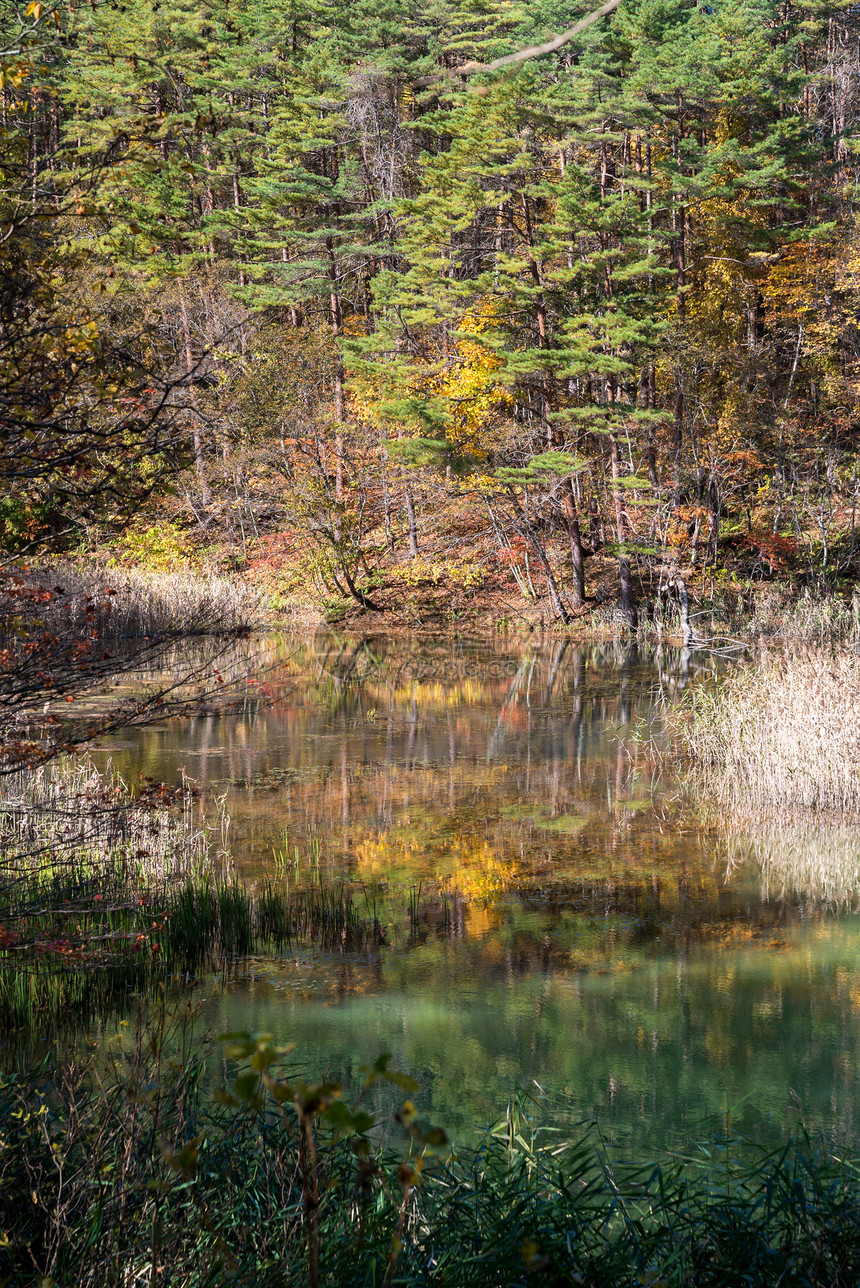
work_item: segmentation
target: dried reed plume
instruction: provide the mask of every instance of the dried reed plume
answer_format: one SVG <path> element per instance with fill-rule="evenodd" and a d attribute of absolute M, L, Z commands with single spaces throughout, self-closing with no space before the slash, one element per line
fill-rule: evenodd
<path fill-rule="evenodd" d="M 830 812 L 835 815 L 860 814 L 860 657 L 846 652 L 806 651 L 797 656 L 769 655 L 734 670 L 718 689 L 699 688 L 692 694 L 690 718 L 679 729 L 687 751 L 705 772 L 708 787 L 720 801 L 757 812 L 798 809 Z"/>

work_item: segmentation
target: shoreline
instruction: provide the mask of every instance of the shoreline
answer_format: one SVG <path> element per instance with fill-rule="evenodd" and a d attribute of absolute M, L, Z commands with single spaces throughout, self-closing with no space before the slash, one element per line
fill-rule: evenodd
<path fill-rule="evenodd" d="M 701 570 L 677 569 L 661 584 L 639 587 L 637 628 L 633 629 L 618 606 L 614 569 L 608 563 L 594 580 L 588 604 L 577 612 L 568 606 L 570 621 L 561 621 L 548 593 L 530 600 L 508 586 L 391 585 L 374 590 L 376 608 L 340 601 L 334 605 L 311 592 L 309 582 L 299 588 L 295 568 L 270 570 L 265 576 L 251 565 L 239 569 L 225 567 L 222 557 L 198 564 L 190 560 L 165 567 L 150 567 L 143 561 L 121 565 L 109 559 L 109 551 L 96 549 L 88 558 L 64 556 L 18 562 L 6 573 L 56 598 L 48 613 L 58 615 L 62 625 L 117 641 L 150 636 L 179 638 L 276 630 L 345 630 L 351 633 L 456 634 L 465 633 L 515 638 L 537 635 L 588 642 L 624 639 L 653 639 L 708 648 L 727 641 L 740 646 L 768 639 L 860 646 L 860 585 L 854 581 L 822 593 L 790 580 L 735 581 L 707 595 L 697 583 Z M 63 585 L 59 600 L 53 594 L 54 582 Z"/>

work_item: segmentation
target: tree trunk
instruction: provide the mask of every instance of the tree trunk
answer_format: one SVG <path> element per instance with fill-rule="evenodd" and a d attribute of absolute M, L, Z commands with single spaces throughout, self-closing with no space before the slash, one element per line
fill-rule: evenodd
<path fill-rule="evenodd" d="M 527 543 L 531 544 L 543 569 L 549 597 L 555 615 L 566 625 L 570 623 L 571 617 L 564 604 L 544 547 L 527 514 L 518 504 L 515 497 L 512 497 L 516 525 Z"/>
<path fill-rule="evenodd" d="M 193 417 L 193 441 L 196 470 L 198 477 L 203 505 L 208 506 L 211 500 L 211 495 L 205 475 L 205 459 L 199 418 L 196 411 L 196 397 L 194 375 L 195 367 L 184 288 L 180 284 L 179 291 L 180 310 L 189 394 Z"/>
<path fill-rule="evenodd" d="M 564 481 L 562 487 L 562 505 L 570 542 L 572 565 L 572 601 L 574 609 L 581 609 L 585 603 L 584 558 L 580 526 L 576 506 L 572 479 L 569 475 Z"/>
<path fill-rule="evenodd" d="M 414 559 L 418 557 L 419 551 L 417 536 L 417 526 L 415 512 L 413 495 L 410 486 L 407 484 L 404 488 L 404 499 L 407 515 L 409 539 L 410 557 Z"/>
<path fill-rule="evenodd" d="M 344 494 L 344 447 L 343 426 L 345 418 L 344 379 L 343 365 L 338 343 L 342 329 L 342 320 L 341 305 L 336 286 L 336 268 L 332 236 L 327 236 L 326 241 L 326 248 L 329 265 L 330 289 L 329 301 L 330 305 L 330 319 L 337 348 L 335 360 L 334 389 L 335 451 L 336 458 L 335 475 L 335 499 L 338 504 L 342 503 Z"/>
<path fill-rule="evenodd" d="M 669 583 L 678 600 L 680 611 L 682 637 L 684 646 L 689 647 L 698 642 L 691 624 L 690 618 L 688 593 L 685 580 L 675 571 Z"/>
<path fill-rule="evenodd" d="M 631 630 L 636 630 L 638 625 L 638 612 L 633 591 L 631 567 L 629 559 L 623 548 L 627 534 L 627 530 L 620 479 L 620 462 L 618 445 L 615 434 L 609 436 L 613 485 L 613 496 L 616 520 L 616 538 L 618 543 L 619 581 L 619 609 L 626 618 Z"/>

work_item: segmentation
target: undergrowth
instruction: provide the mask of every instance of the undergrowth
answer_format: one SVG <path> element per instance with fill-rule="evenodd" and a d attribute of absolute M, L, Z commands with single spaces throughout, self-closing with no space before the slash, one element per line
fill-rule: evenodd
<path fill-rule="evenodd" d="M 855 1163 L 830 1157 L 800 1130 L 779 1152 L 769 1154 L 724 1133 L 660 1162 L 617 1163 L 606 1154 L 595 1128 L 571 1125 L 568 1140 L 536 1130 L 528 1100 L 517 1098 L 474 1151 L 449 1151 L 443 1131 L 422 1126 L 412 1103 L 405 1102 L 387 1144 L 380 1144 L 382 1123 L 358 1105 L 345 1106 L 333 1084 L 306 1084 L 294 1054 L 273 1046 L 268 1036 L 228 1035 L 225 1087 L 215 1097 L 204 1089 L 204 1056 L 184 1023 L 171 1034 L 162 1009 L 152 1028 L 100 1063 L 47 1066 L 25 1076 L 0 1078 L 0 1181 L 4 1196 L 0 1233 L 0 1276 L 5 1283 L 98 1288 L 130 1283 L 288 1288 L 295 1286 L 445 1285 L 467 1288 L 505 1288 L 535 1284 L 628 1288 L 802 1285 L 855 1286 L 860 1272 L 860 1210 Z M 415 1085 L 380 1058 L 368 1072 L 366 1089 L 382 1079 L 407 1092 Z"/>

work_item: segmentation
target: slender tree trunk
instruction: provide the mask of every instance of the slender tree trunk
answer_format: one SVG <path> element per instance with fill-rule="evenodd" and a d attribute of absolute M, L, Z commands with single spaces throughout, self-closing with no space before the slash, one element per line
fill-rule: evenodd
<path fill-rule="evenodd" d="M 650 411 L 654 406 L 653 388 L 655 381 L 655 376 L 653 363 L 641 368 L 639 386 L 639 400 L 642 407 Z M 646 429 L 646 456 L 649 481 L 656 494 L 659 485 L 656 460 L 656 455 L 652 430 L 649 425 Z"/>
<path fill-rule="evenodd" d="M 344 445 L 343 426 L 345 418 L 344 377 L 343 365 L 338 343 L 342 330 L 342 318 L 341 305 L 336 284 L 336 267 L 332 236 L 326 237 L 326 248 L 329 265 L 330 291 L 329 299 L 330 307 L 330 319 L 337 349 L 335 362 L 334 387 L 335 451 L 336 458 L 335 473 L 335 499 L 337 503 L 342 503 L 344 494 Z"/>
<path fill-rule="evenodd" d="M 574 609 L 581 609 L 585 603 L 584 556 L 579 520 L 576 505 L 572 477 L 568 476 L 562 483 L 562 505 L 570 542 L 572 565 L 572 601 Z"/>
<path fill-rule="evenodd" d="M 404 487 L 404 499 L 407 515 L 409 539 L 410 557 L 414 559 L 418 557 L 419 551 L 417 536 L 417 527 L 413 496 L 411 488 L 408 483 Z"/>
<path fill-rule="evenodd" d="M 522 207 L 528 264 L 533 281 L 538 289 L 535 299 L 535 310 L 539 339 L 539 346 L 543 351 L 549 348 L 549 339 L 546 306 L 543 289 L 542 266 L 534 256 L 534 240 L 531 216 L 527 196 L 522 194 Z M 553 431 L 548 416 L 553 400 L 553 376 L 549 370 L 545 368 L 542 378 L 543 400 L 542 412 L 545 425 L 544 436 L 548 449 L 553 446 Z"/>
<path fill-rule="evenodd" d="M 388 456 L 384 438 L 380 447 L 381 454 L 384 518 L 386 537 L 389 546 L 393 554 L 395 547 L 394 536 L 391 521 L 391 493 L 389 485 L 387 466 Z"/>
<path fill-rule="evenodd" d="M 687 588 L 685 581 L 676 571 L 673 575 L 669 585 L 674 592 L 678 600 L 680 611 L 682 637 L 684 646 L 689 647 L 696 642 L 696 636 L 691 624 L 689 606 L 689 600 Z"/>
<path fill-rule="evenodd" d="M 193 417 L 193 441 L 196 470 L 204 506 L 210 503 L 211 495 L 206 478 L 205 461 L 200 422 L 196 409 L 196 398 L 193 351 L 184 287 L 180 284 L 179 293 L 180 313 L 189 391 L 188 395 Z"/>
<path fill-rule="evenodd" d="M 544 547 L 528 516 L 527 511 L 520 507 L 515 497 L 512 497 L 514 512 L 521 535 L 531 544 L 543 569 L 549 597 L 555 614 L 566 626 L 571 621 L 570 615 L 565 606 Z"/>
<path fill-rule="evenodd" d="M 638 625 L 638 612 L 633 591 L 630 561 L 623 548 L 627 534 L 627 530 L 620 479 L 620 459 L 617 439 L 614 433 L 609 436 L 611 467 L 613 483 L 613 496 L 616 520 L 616 536 L 619 548 L 619 604 L 620 610 L 627 620 L 631 630 L 636 630 Z"/>
<path fill-rule="evenodd" d="M 677 374 L 674 402 L 674 416 L 672 449 L 675 497 L 675 505 L 680 504 L 681 492 L 681 469 L 683 442 L 684 412 L 685 403 L 680 374 Z"/>
<path fill-rule="evenodd" d="M 672 244 L 674 265 L 676 277 L 676 311 L 679 322 L 683 325 L 686 317 L 686 242 L 688 228 L 686 207 L 682 201 L 673 196 L 672 225 Z M 672 447 L 674 473 L 675 505 L 680 504 L 682 458 L 685 403 L 681 374 L 680 370 L 676 370 L 675 380 L 673 442 Z M 680 145 L 684 140 L 683 126 L 680 131 L 680 138 L 672 137 L 672 152 L 682 169 Z M 681 104 L 679 100 L 679 121 L 682 120 Z"/>

